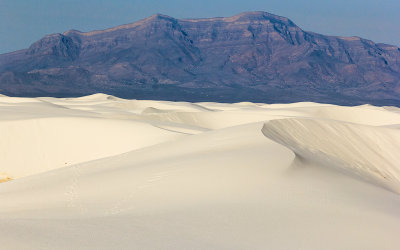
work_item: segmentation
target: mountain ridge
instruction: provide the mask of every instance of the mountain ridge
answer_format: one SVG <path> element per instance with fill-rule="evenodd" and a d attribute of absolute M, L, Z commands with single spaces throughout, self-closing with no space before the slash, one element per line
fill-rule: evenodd
<path fill-rule="evenodd" d="M 127 98 L 230 102 L 239 101 L 277 102 L 313 101 L 349 105 L 369 103 L 377 105 L 400 105 L 400 50 L 397 46 L 377 43 L 358 37 L 327 36 L 303 30 L 288 18 L 275 15 L 265 12 L 246 12 L 230 17 L 187 19 L 176 19 L 159 13 L 138 21 L 102 30 L 83 32 L 76 30 L 47 35 L 24 50 L 0 55 L 0 91 L 6 95 L 27 96 L 49 95 L 58 97 L 83 95 L 102 92 Z"/>

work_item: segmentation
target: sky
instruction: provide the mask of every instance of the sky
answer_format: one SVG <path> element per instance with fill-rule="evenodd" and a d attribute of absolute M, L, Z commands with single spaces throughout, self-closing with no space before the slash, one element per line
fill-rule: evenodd
<path fill-rule="evenodd" d="M 29 47 L 29 45 L 48 34 L 55 33 L 61 33 L 70 29 L 85 31 L 104 29 L 119 25 L 133 22 L 157 13 L 165 14 L 177 18 L 190 18 L 230 16 L 247 11 L 264 11 L 282 16 L 288 17 L 304 30 L 328 35 L 349 36 L 358 36 L 379 42 L 400 46 L 400 0 L 263 0 L 199 0 L 195 1 L 191 0 L 88 0 L 0 0 L 0 53 L 5 53 Z"/>

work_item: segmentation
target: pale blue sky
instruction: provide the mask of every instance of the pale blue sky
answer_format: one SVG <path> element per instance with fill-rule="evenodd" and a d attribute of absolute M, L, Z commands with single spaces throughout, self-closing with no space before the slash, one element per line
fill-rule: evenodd
<path fill-rule="evenodd" d="M 133 22 L 156 13 L 161 13 L 177 18 L 200 17 L 231 16 L 241 12 L 258 10 L 288 17 L 303 29 L 320 33 L 332 35 L 350 36 L 354 35 L 370 39 L 376 42 L 382 42 L 390 44 L 400 45 L 400 0 L 258 0 L 200 0 L 196 1 L 188 0 L 146 0 L 142 1 L 134 0 L 0 0 L 0 54 L 28 47 L 29 45 L 47 34 L 54 33 L 61 33 L 69 29 L 77 29 L 83 31 L 88 31 L 96 29 L 103 29 L 122 24 Z"/>

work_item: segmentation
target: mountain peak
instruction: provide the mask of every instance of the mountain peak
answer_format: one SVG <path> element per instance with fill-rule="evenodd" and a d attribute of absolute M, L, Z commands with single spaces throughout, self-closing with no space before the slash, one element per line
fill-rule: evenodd
<path fill-rule="evenodd" d="M 262 11 L 255 11 L 251 12 L 244 12 L 231 17 L 233 19 L 237 19 L 234 21 L 259 21 L 268 20 L 276 22 L 280 22 L 285 24 L 288 25 L 295 25 L 289 18 L 277 15 Z"/>
<path fill-rule="evenodd" d="M 263 21 L 267 21 L 278 22 L 286 24 L 286 25 L 295 26 L 295 24 L 289 19 L 288 18 L 272 14 L 267 12 L 261 11 L 252 11 L 248 12 L 243 12 L 233 16 L 229 17 L 204 18 L 188 19 L 183 19 L 184 21 L 195 22 L 209 21 L 210 22 L 214 21 L 231 22 L 246 22 Z"/>
<path fill-rule="evenodd" d="M 66 36 L 72 35 L 75 34 L 79 34 L 84 33 L 80 31 L 75 29 L 71 29 L 69 30 L 68 30 L 63 33 L 62 34 Z"/>
<path fill-rule="evenodd" d="M 147 18 L 143 19 L 143 21 L 146 20 L 160 19 L 171 20 L 171 21 L 176 20 L 176 19 L 167 15 L 162 14 L 158 13 L 155 14 Z"/>
<path fill-rule="evenodd" d="M 163 20 L 175 22 L 177 19 L 174 18 L 163 14 L 157 13 L 151 16 L 135 22 L 122 25 L 102 30 L 96 30 L 88 32 L 83 32 L 76 30 L 69 30 L 63 33 L 65 35 L 77 34 L 85 36 L 89 36 L 98 35 L 115 31 L 127 29 L 134 28 L 141 25 L 158 20 Z"/>
<path fill-rule="evenodd" d="M 288 18 L 284 17 L 283 17 L 266 12 L 262 11 L 253 11 L 249 12 L 243 12 L 236 15 L 231 18 L 244 19 L 251 19 L 255 20 L 262 19 L 268 19 L 272 18 L 279 19 L 283 21 L 285 21 L 289 20 Z"/>

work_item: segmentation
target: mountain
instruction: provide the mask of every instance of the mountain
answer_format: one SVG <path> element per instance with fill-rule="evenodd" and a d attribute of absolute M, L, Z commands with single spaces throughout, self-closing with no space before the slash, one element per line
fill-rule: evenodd
<path fill-rule="evenodd" d="M 231 17 L 196 19 L 176 19 L 165 15 L 157 14 L 137 22 L 99 31 L 85 32 L 70 30 L 62 34 L 51 34 L 34 43 L 27 49 L 0 55 L 0 93 L 13 96 L 52 96 L 61 97 L 85 95 L 100 92 L 111 94 L 126 98 L 232 102 L 241 101 L 266 102 L 280 102 L 311 101 L 349 105 L 368 103 L 379 105 L 391 105 L 400 106 L 400 49 L 395 46 L 377 43 L 357 37 L 326 36 L 303 30 L 287 18 L 263 12 L 247 12 Z"/>

